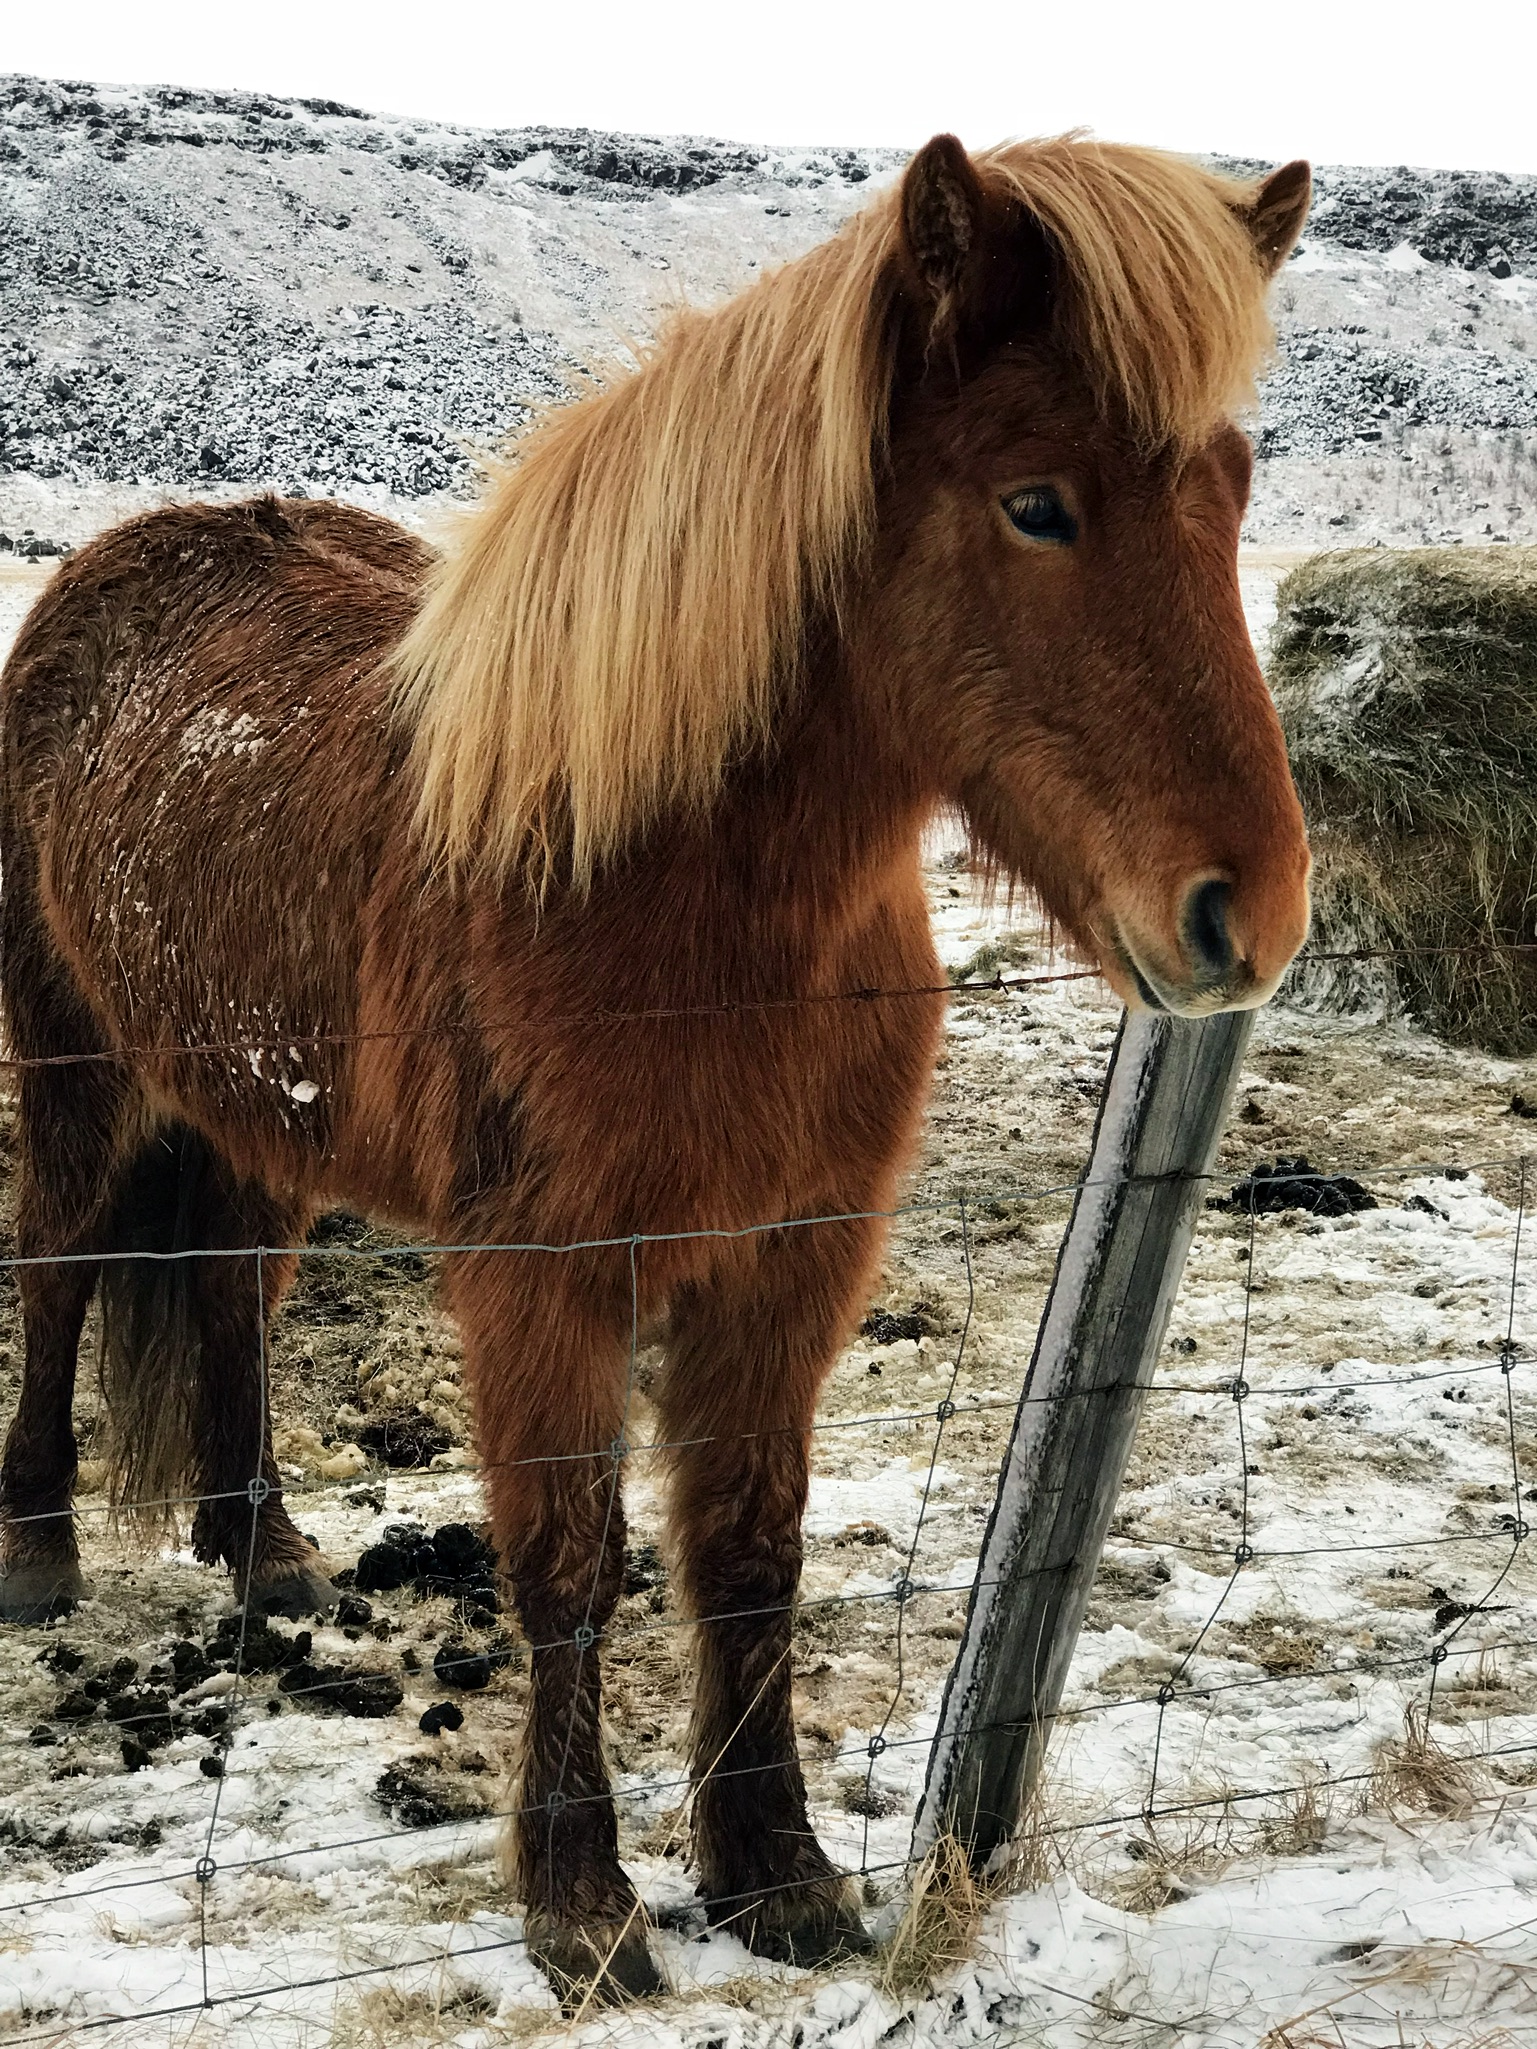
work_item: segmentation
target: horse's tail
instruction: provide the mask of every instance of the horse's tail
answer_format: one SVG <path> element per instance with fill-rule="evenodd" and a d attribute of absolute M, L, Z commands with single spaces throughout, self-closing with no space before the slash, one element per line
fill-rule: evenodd
<path fill-rule="evenodd" d="M 148 1539 L 177 1522 L 176 1505 L 196 1492 L 200 1384 L 203 1377 L 203 1328 L 197 1305 L 203 1262 L 191 1256 L 207 1239 L 208 1208 L 222 1195 L 220 1162 L 206 1140 L 182 1125 L 157 1131 L 133 1158 L 118 1189 L 110 1248 L 101 1270 L 102 1339 L 100 1357 L 102 1453 L 108 1464 L 110 1498 L 119 1517 Z"/>

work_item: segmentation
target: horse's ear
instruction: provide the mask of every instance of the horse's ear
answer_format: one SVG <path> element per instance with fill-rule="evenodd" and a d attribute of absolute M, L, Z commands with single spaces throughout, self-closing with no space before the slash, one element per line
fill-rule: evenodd
<path fill-rule="evenodd" d="M 954 134 L 940 134 L 932 138 L 911 160 L 904 176 L 901 194 L 902 251 L 911 284 L 928 299 L 936 315 L 957 305 L 973 260 L 986 231 L 987 199 L 967 152 Z"/>
<path fill-rule="evenodd" d="M 1301 234 L 1310 205 L 1312 186 L 1310 165 L 1304 160 L 1293 161 L 1272 172 L 1261 184 L 1253 197 L 1239 209 L 1252 237 L 1265 275 L 1273 277 L 1280 269 Z"/>
<path fill-rule="evenodd" d="M 953 134 L 933 137 L 908 164 L 901 189 L 900 238 L 903 281 L 925 358 L 937 347 L 956 360 L 971 347 L 988 345 L 1027 327 L 1046 287 L 1048 262 L 1042 233 L 1018 205 L 988 194 L 967 151 Z"/>

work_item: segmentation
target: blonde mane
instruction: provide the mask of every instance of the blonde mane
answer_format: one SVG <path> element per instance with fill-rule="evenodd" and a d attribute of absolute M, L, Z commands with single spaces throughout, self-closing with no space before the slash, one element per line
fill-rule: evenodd
<path fill-rule="evenodd" d="M 418 824 L 428 853 L 455 869 L 480 861 L 542 889 L 557 866 L 579 889 L 662 814 L 709 804 L 729 763 L 766 737 L 795 664 L 808 611 L 835 601 L 872 528 L 896 345 L 900 194 L 891 189 L 823 244 L 713 311 L 680 314 L 636 372 L 544 418 L 525 435 L 435 575 L 423 609 L 395 657 L 398 705 L 411 728 L 420 790 Z M 1116 408 L 1148 446 L 1194 447 L 1247 395 L 1270 340 L 1263 268 L 1241 211 L 1254 191 L 1161 152 L 1065 138 L 1000 147 L 973 160 L 987 188 L 1016 197 L 1046 228 L 1060 273 L 1050 343 L 1071 352 L 1106 406 Z"/>

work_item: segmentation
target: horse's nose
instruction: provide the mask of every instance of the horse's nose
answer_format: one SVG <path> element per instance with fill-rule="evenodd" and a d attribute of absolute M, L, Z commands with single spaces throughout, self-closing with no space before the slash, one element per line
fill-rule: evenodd
<path fill-rule="evenodd" d="M 1222 879 L 1207 879 L 1194 884 L 1186 898 L 1179 931 L 1194 982 L 1199 986 L 1209 986 L 1230 976 L 1237 953 L 1230 928 L 1231 884 Z"/>
<path fill-rule="evenodd" d="M 1242 878 L 1231 880 L 1208 871 L 1187 881 L 1173 893 L 1174 920 L 1149 926 L 1117 918 L 1114 929 L 1115 952 L 1125 979 L 1148 1008 L 1190 1017 L 1206 1016 L 1223 1009 L 1258 1005 L 1270 995 L 1306 934 L 1307 909 L 1304 868 L 1300 888 L 1283 877 L 1284 887 L 1257 890 Z"/>

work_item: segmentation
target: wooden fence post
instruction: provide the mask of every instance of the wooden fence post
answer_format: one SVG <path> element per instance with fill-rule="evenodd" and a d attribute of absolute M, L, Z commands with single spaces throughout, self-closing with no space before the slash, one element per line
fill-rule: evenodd
<path fill-rule="evenodd" d="M 1140 1012 L 1124 1019 L 1106 1079 L 1088 1170 L 1065 1235 L 1003 1468 L 959 1651 L 946 1690 L 912 1841 L 918 1860 L 944 1831 L 959 1837 L 979 1871 L 1006 1849 L 1039 1773 L 1115 1503 L 1253 1023 L 1253 1012 L 1231 1012 L 1196 1021 Z"/>

